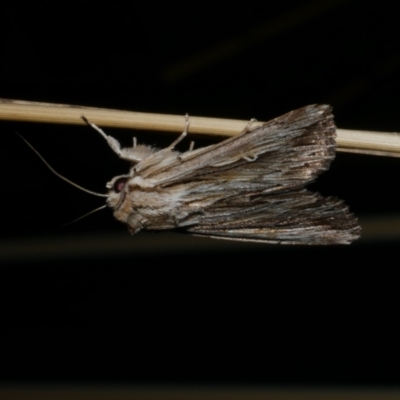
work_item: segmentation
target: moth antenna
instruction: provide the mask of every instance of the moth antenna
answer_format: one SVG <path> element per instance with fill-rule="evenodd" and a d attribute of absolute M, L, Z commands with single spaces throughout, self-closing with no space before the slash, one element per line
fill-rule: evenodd
<path fill-rule="evenodd" d="M 15 132 L 32 150 L 42 161 L 48 168 L 49 170 L 59 178 L 65 181 L 71 185 L 85 192 L 96 196 L 103 197 L 108 197 L 108 195 L 95 192 L 94 192 L 83 187 L 73 182 L 57 172 L 50 165 L 36 149 L 20 134 L 17 132 Z"/>
<path fill-rule="evenodd" d="M 90 211 L 79 217 L 70 222 L 63 224 L 61 227 L 67 226 L 72 224 L 90 215 L 107 207 L 107 205 L 104 205 Z"/>

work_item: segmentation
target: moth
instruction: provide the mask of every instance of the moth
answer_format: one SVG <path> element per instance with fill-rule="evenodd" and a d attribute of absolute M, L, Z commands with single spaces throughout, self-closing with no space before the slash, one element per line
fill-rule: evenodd
<path fill-rule="evenodd" d="M 180 153 L 173 148 L 186 136 L 189 124 L 187 119 L 183 134 L 167 148 L 160 150 L 134 142 L 133 147 L 121 148 L 119 142 L 92 124 L 105 138 L 113 151 L 121 158 L 132 164 L 127 174 L 114 177 L 106 186 L 108 190 L 106 203 L 113 211 L 116 219 L 126 224 L 132 235 L 143 229 L 152 230 L 177 229 L 198 235 L 214 238 L 288 244 L 343 244 L 351 242 L 359 237 L 360 229 L 356 219 L 341 200 L 310 192 L 303 187 L 313 181 L 320 173 L 328 168 L 335 155 L 335 143 L 336 130 L 330 105 L 310 105 L 288 113 L 253 129 L 247 126 L 241 134 L 210 146 Z"/>
<path fill-rule="evenodd" d="M 310 105 L 293 111 L 254 128 L 249 124 L 242 133 L 211 146 L 195 149 L 191 145 L 188 151 L 181 153 L 175 150 L 175 146 L 186 136 L 189 124 L 187 117 L 183 134 L 167 148 L 161 149 L 137 144 L 134 137 L 132 148 L 122 148 L 119 142 L 83 117 L 85 121 L 100 133 L 107 141 L 112 150 L 122 159 L 131 163 L 127 174 L 117 176 L 107 183 L 106 205 L 111 208 L 116 219 L 127 225 L 131 235 L 143 230 L 177 230 L 196 235 L 214 238 L 276 244 L 349 244 L 360 236 L 360 226 L 343 201 L 308 191 L 305 186 L 313 181 L 322 172 L 327 170 L 335 155 L 336 133 L 331 107 L 327 105 Z"/>

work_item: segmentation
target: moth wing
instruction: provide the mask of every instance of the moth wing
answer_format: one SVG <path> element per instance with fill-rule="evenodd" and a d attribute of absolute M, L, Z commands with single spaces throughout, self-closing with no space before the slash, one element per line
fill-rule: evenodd
<path fill-rule="evenodd" d="M 191 215 L 186 223 L 197 220 L 195 224 L 188 226 L 187 231 L 196 235 L 225 239 L 259 242 L 289 244 L 349 244 L 360 236 L 360 228 L 355 217 L 350 213 L 347 207 L 341 200 L 329 197 L 325 198 L 318 194 L 310 192 L 305 189 L 296 189 L 298 190 L 256 196 L 243 199 L 227 199 L 206 209 L 199 219 L 196 215 Z"/>
<path fill-rule="evenodd" d="M 336 130 L 330 105 L 311 105 L 290 112 L 268 122 L 261 126 L 242 133 L 217 144 L 182 154 L 180 158 L 166 164 L 161 162 L 152 162 L 152 157 L 159 159 L 161 155 L 157 153 L 137 165 L 138 173 L 144 178 L 154 179 L 159 187 L 168 187 L 178 184 L 195 184 L 199 181 L 206 189 L 208 185 L 210 190 L 236 191 L 237 190 L 251 192 L 261 190 L 265 193 L 269 191 L 283 190 L 292 187 L 300 187 L 314 180 L 317 175 L 328 168 L 335 154 L 335 134 Z"/>
<path fill-rule="evenodd" d="M 193 234 L 226 239 L 276 243 L 299 244 L 303 243 L 312 244 L 350 243 L 359 236 L 360 229 L 356 220 L 342 201 L 306 191 L 303 186 L 315 179 L 317 175 L 328 168 L 335 154 L 335 126 L 330 105 L 311 105 L 288 113 L 253 129 L 214 145 L 185 153 L 172 161 L 153 162 L 150 157 L 138 165 L 138 173 L 144 178 L 152 179 L 160 189 L 173 189 L 177 193 L 183 193 L 180 204 L 176 211 L 176 225 Z"/>

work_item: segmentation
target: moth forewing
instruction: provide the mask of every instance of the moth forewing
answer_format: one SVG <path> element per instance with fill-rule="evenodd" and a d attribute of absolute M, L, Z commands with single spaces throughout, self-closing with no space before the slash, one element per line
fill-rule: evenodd
<path fill-rule="evenodd" d="M 349 243 L 359 237 L 360 229 L 356 219 L 341 200 L 323 197 L 307 191 L 304 186 L 315 179 L 318 174 L 327 169 L 335 154 L 335 126 L 330 106 L 324 105 L 311 105 L 291 112 L 252 129 L 247 128 L 239 135 L 210 146 L 181 153 L 172 149 L 185 136 L 189 124 L 187 118 L 183 134 L 168 148 L 158 151 L 142 145 L 123 150 L 114 138 L 107 140 L 118 155 L 134 164 L 128 175 L 114 178 L 107 186 L 109 190 L 107 203 L 114 211 L 114 216 L 127 225 L 132 234 L 142 229 L 153 230 L 183 228 L 190 233 L 225 239 L 294 244 L 330 244 Z"/>

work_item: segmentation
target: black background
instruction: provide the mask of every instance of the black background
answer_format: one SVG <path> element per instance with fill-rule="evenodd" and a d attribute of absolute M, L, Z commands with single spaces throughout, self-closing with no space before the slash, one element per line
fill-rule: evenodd
<path fill-rule="evenodd" d="M 360 219 L 365 235 L 350 247 L 286 247 L 223 242 L 171 234 L 140 234 L 131 238 L 107 209 L 60 230 L 61 225 L 100 205 L 102 200 L 77 191 L 52 175 L 14 132 L 21 132 L 58 172 L 88 189 L 104 192 L 104 183 L 127 168 L 92 130 L 82 127 L 1 121 L 0 143 L 1 177 L 1 320 L 6 338 L 4 380 L 123 382 L 301 384 L 343 384 L 398 385 L 398 253 L 397 219 L 400 196 L 397 187 L 399 159 L 339 153 L 329 170 L 311 188 L 343 199 Z M 397 10 L 384 2 L 347 1 L 271 2 L 222 5 L 133 3 L 63 2 L 38 1 L 33 3 L 15 1 L 1 10 L 0 97 L 159 113 L 199 116 L 266 120 L 310 103 L 332 103 L 338 128 L 399 132 L 398 110 L 400 103 L 400 36 Z M 177 137 L 135 132 L 140 142 L 164 146 Z M 132 131 L 106 130 L 127 145 L 131 143 Z M 132 251 L 119 247 L 120 240 L 129 240 Z M 20 249 L 20 255 L 4 255 L 10 247 Z M 384 224 L 389 220 L 395 234 L 390 235 Z M 196 146 L 210 143 L 196 138 Z"/>

